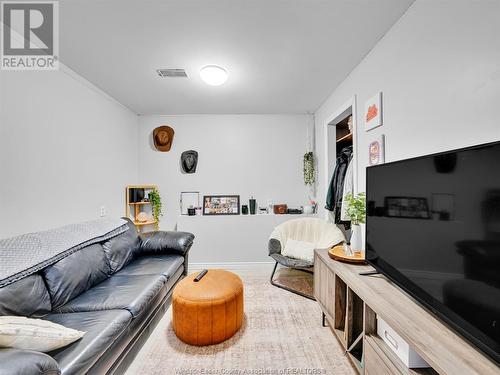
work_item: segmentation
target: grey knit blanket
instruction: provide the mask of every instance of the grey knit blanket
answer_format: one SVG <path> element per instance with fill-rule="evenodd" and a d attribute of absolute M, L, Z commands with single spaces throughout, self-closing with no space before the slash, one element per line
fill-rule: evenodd
<path fill-rule="evenodd" d="M 128 230 L 125 220 L 121 219 L 103 218 L 103 219 L 68 225 L 63 227 L 46 231 L 26 234 L 10 238 L 0 240 L 0 288 L 39 271 L 44 268 L 85 247 L 114 237 Z"/>

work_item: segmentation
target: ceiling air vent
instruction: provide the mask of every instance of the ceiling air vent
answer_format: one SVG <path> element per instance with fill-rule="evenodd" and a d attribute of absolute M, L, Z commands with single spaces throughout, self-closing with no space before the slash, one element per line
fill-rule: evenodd
<path fill-rule="evenodd" d="M 156 71 L 159 76 L 163 78 L 171 78 L 175 77 L 186 78 L 188 77 L 184 69 L 157 69 Z"/>

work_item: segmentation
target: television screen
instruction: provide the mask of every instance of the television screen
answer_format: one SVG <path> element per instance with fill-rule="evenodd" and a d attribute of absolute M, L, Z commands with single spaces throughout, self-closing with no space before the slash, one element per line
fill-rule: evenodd
<path fill-rule="evenodd" d="M 367 168 L 366 258 L 373 266 L 418 300 L 453 328 L 500 364 L 500 143 L 494 143 L 375 166 Z"/>

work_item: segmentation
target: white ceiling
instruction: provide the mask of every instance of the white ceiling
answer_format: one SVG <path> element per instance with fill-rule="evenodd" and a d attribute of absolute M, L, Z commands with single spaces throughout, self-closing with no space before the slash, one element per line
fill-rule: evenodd
<path fill-rule="evenodd" d="M 414 0 L 136 0 L 61 0 L 60 5 L 60 53 L 61 61 L 138 114 L 251 113 L 298 113 L 313 112 L 401 16 Z M 199 69 L 206 64 L 217 64 L 225 67 L 231 72 L 227 83 L 218 87 L 206 86 L 199 77 Z M 161 79 L 155 73 L 156 68 L 185 68 L 190 79 Z"/>

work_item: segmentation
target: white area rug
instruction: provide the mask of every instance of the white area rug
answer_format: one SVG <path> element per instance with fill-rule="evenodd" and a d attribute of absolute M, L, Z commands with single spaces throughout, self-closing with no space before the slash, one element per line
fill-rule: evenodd
<path fill-rule="evenodd" d="M 177 339 L 171 325 L 171 308 L 166 314 L 141 350 L 128 370 L 126 375 L 215 374 L 331 374 L 339 375 L 356 374 L 343 350 L 329 329 L 321 326 L 321 312 L 316 302 L 272 286 L 269 282 L 270 271 L 233 271 L 242 277 L 244 285 L 245 320 L 242 327 L 236 335 L 221 344 L 202 347 L 189 346 Z"/>

